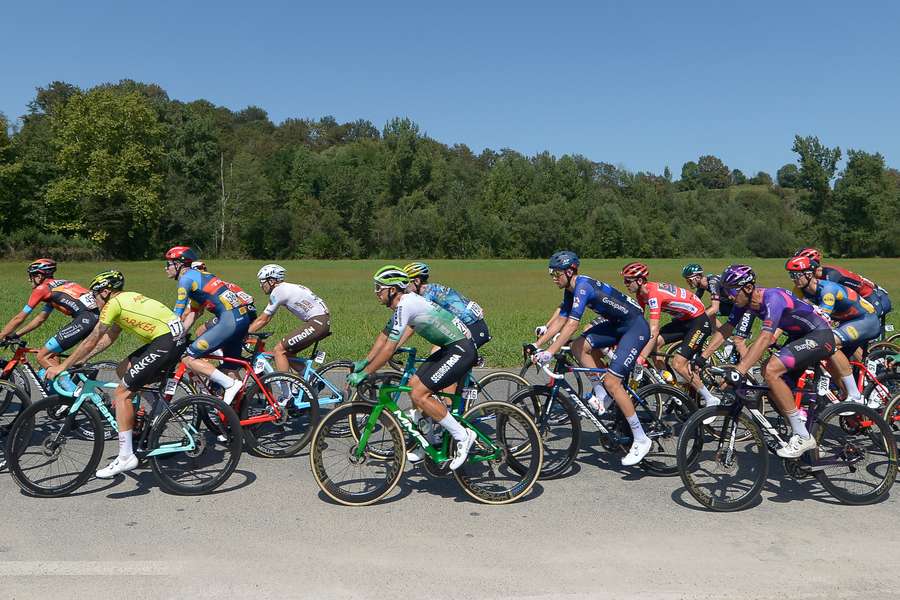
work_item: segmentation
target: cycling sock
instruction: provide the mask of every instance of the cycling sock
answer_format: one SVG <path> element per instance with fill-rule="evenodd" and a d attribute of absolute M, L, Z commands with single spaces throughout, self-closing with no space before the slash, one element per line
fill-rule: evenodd
<path fill-rule="evenodd" d="M 119 450 L 118 457 L 123 459 L 133 455 L 132 438 L 132 430 L 128 430 L 126 431 L 122 431 L 118 433 Z"/>
<path fill-rule="evenodd" d="M 614 400 L 608 393 L 602 383 L 596 383 L 593 388 L 593 393 L 596 398 L 600 401 L 605 409 L 607 409 L 613 404 Z"/>
<path fill-rule="evenodd" d="M 467 437 L 466 431 L 452 415 L 448 411 L 448 414 L 438 422 L 442 426 L 447 430 L 456 441 L 465 441 Z"/>
<path fill-rule="evenodd" d="M 713 402 L 714 403 L 718 403 L 718 399 L 714 396 L 711 393 L 705 385 L 701 384 L 697 390 L 698 392 L 703 398 L 707 403 Z"/>
<path fill-rule="evenodd" d="M 648 440 L 648 439 L 642 427 L 637 414 L 634 414 L 626 419 L 631 429 L 634 441 L 637 442 L 643 442 Z"/>
<path fill-rule="evenodd" d="M 852 374 L 846 376 L 842 376 L 841 379 L 847 391 L 848 399 L 858 399 L 861 395 L 856 383 L 853 378 Z"/>
<path fill-rule="evenodd" d="M 794 433 L 802 438 L 808 438 L 810 435 L 799 411 L 795 411 L 787 416 Z"/>
<path fill-rule="evenodd" d="M 230 387 L 236 381 L 216 368 L 209 377 L 211 381 L 225 388 Z"/>

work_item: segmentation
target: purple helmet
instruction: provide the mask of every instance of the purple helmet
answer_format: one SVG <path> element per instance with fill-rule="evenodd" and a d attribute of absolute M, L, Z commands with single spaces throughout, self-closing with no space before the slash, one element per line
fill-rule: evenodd
<path fill-rule="evenodd" d="M 723 272 L 721 276 L 721 283 L 726 295 L 730 298 L 735 298 L 739 289 L 748 284 L 754 284 L 756 281 L 756 276 L 753 270 L 750 266 L 741 264 L 735 264 L 727 267 Z"/>

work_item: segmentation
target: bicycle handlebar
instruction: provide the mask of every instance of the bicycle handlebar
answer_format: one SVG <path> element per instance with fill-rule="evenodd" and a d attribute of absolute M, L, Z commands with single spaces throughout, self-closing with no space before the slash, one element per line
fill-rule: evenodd
<path fill-rule="evenodd" d="M 542 369 L 550 378 L 555 380 L 564 378 L 566 376 L 563 374 L 557 374 L 550 370 L 547 365 L 542 365 Z"/>

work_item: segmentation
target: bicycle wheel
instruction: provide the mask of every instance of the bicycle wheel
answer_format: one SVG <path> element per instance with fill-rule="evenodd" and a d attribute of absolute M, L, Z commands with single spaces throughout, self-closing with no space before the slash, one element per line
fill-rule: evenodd
<path fill-rule="evenodd" d="M 319 418 L 319 409 L 315 393 L 303 379 L 296 375 L 288 373 L 275 372 L 264 376 L 261 380 L 262 388 L 256 383 L 251 384 L 241 400 L 240 413 L 241 422 L 262 417 L 274 417 L 275 409 L 271 402 L 277 402 L 280 407 L 280 418 L 246 425 L 244 429 L 249 453 L 265 458 L 281 458 L 294 456 L 308 444 L 313 430 Z M 302 395 L 302 401 L 297 399 Z"/>
<path fill-rule="evenodd" d="M 554 393 L 553 388 L 546 386 L 533 386 L 520 391 L 509 399 L 509 403 L 524 411 L 536 424 L 543 447 L 543 463 L 540 479 L 551 479 L 559 476 L 569 469 L 579 451 L 581 434 L 581 420 L 578 411 L 566 390 L 559 389 Z M 508 447 L 517 455 L 519 448 L 509 442 Z"/>
<path fill-rule="evenodd" d="M 75 414 L 61 414 L 65 407 L 71 406 L 71 399 L 51 396 L 26 407 L 10 428 L 6 448 L 6 457 L 11 475 L 22 490 L 31 495 L 42 497 L 58 497 L 73 492 L 93 476 L 102 454 L 104 446 L 103 436 L 96 434 L 104 430 L 100 414 L 92 404 L 83 403 Z M 77 428 L 88 429 L 96 433 L 90 439 L 85 439 L 76 432 Z"/>
<path fill-rule="evenodd" d="M 197 495 L 211 492 L 225 482 L 235 470 L 240 459 L 243 441 L 239 419 L 232 408 L 213 396 L 203 395 L 191 395 L 168 404 L 161 402 L 163 410 L 156 418 L 149 435 L 147 448 L 151 467 L 163 490 L 177 495 Z M 217 427 L 209 428 L 202 414 L 217 415 Z M 223 442 L 216 439 L 224 433 L 227 439 Z"/>
<path fill-rule="evenodd" d="M 853 505 L 869 504 L 879 501 L 888 493 L 896 477 L 897 469 L 897 446 L 891 429 L 876 411 L 855 403 L 842 402 L 828 407 L 817 416 L 811 431 L 817 442 L 817 448 L 811 451 L 817 479 L 830 494 L 843 503 Z"/>
<path fill-rule="evenodd" d="M 653 444 L 650 451 L 639 465 L 649 472 L 661 475 L 674 475 L 678 474 L 677 459 L 677 447 L 679 434 L 684 425 L 697 408 L 695 403 L 687 394 L 672 386 L 661 384 L 652 384 L 638 389 L 637 394 L 647 405 L 647 410 L 641 410 L 636 402 L 636 409 L 646 434 L 651 440 Z"/>
<path fill-rule="evenodd" d="M 526 495 L 540 476 L 542 468 L 543 450 L 538 430 L 531 418 L 522 410 L 506 402 L 484 402 L 469 410 L 463 415 L 463 419 L 478 435 L 465 463 L 452 473 L 468 496 L 487 504 L 508 504 Z"/>
<path fill-rule="evenodd" d="M 498 371 L 486 375 L 476 382 L 476 387 L 478 390 L 478 398 L 475 402 L 470 404 L 469 408 L 483 401 L 507 401 L 517 392 L 530 386 L 530 384 L 522 377 L 513 373 Z"/>
<path fill-rule="evenodd" d="M 340 428 L 347 427 L 347 423 L 367 423 L 375 407 L 370 404 L 360 402 L 347 404 L 332 411 L 320 422 L 313 435 L 310 453 L 310 463 L 313 474 L 321 490 L 334 501 L 344 505 L 361 506 L 374 503 L 388 495 L 397 484 L 403 472 L 406 459 L 406 449 L 401 428 L 395 418 L 386 411 L 382 411 L 373 425 L 366 446 L 359 457 L 356 453 L 359 443 L 356 438 L 340 433 Z M 378 451 L 371 452 L 372 447 Z"/>
<path fill-rule="evenodd" d="M 759 426 L 743 413 L 732 415 L 734 407 L 718 406 L 698 410 L 685 424 L 679 437 L 677 449 L 677 461 L 678 471 L 684 485 L 693 498 L 705 507 L 718 512 L 727 512 L 739 510 L 748 506 L 759 496 L 765 483 L 768 470 L 768 450 Z M 704 426 L 703 421 L 715 414 L 715 419 L 711 425 Z"/>
<path fill-rule="evenodd" d="M 881 405 L 886 407 L 892 397 L 900 393 L 900 373 L 888 373 L 879 377 L 877 382 L 873 381 L 866 385 L 862 393 L 867 403 L 872 400 L 878 400 Z"/>
<path fill-rule="evenodd" d="M 29 396 L 19 387 L 8 381 L 4 381 L 0 380 L 0 470 L 6 462 L 5 455 L 5 451 L 7 438 L 13 423 L 17 418 L 31 403 Z"/>
<path fill-rule="evenodd" d="M 349 361 L 339 360 L 328 363 L 315 370 L 319 377 L 328 382 L 330 386 L 313 376 L 307 383 L 316 391 L 320 409 L 331 408 L 349 400 L 350 395 L 347 378 L 353 371 L 353 363 Z"/>

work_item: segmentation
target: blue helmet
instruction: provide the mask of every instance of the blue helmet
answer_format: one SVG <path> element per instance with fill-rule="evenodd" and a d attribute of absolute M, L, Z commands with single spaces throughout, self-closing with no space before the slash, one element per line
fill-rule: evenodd
<path fill-rule="evenodd" d="M 565 270 L 571 268 L 577 269 L 580 263 L 578 256 L 574 252 L 563 250 L 555 253 L 550 257 L 549 264 L 549 268 L 552 270 Z"/>

